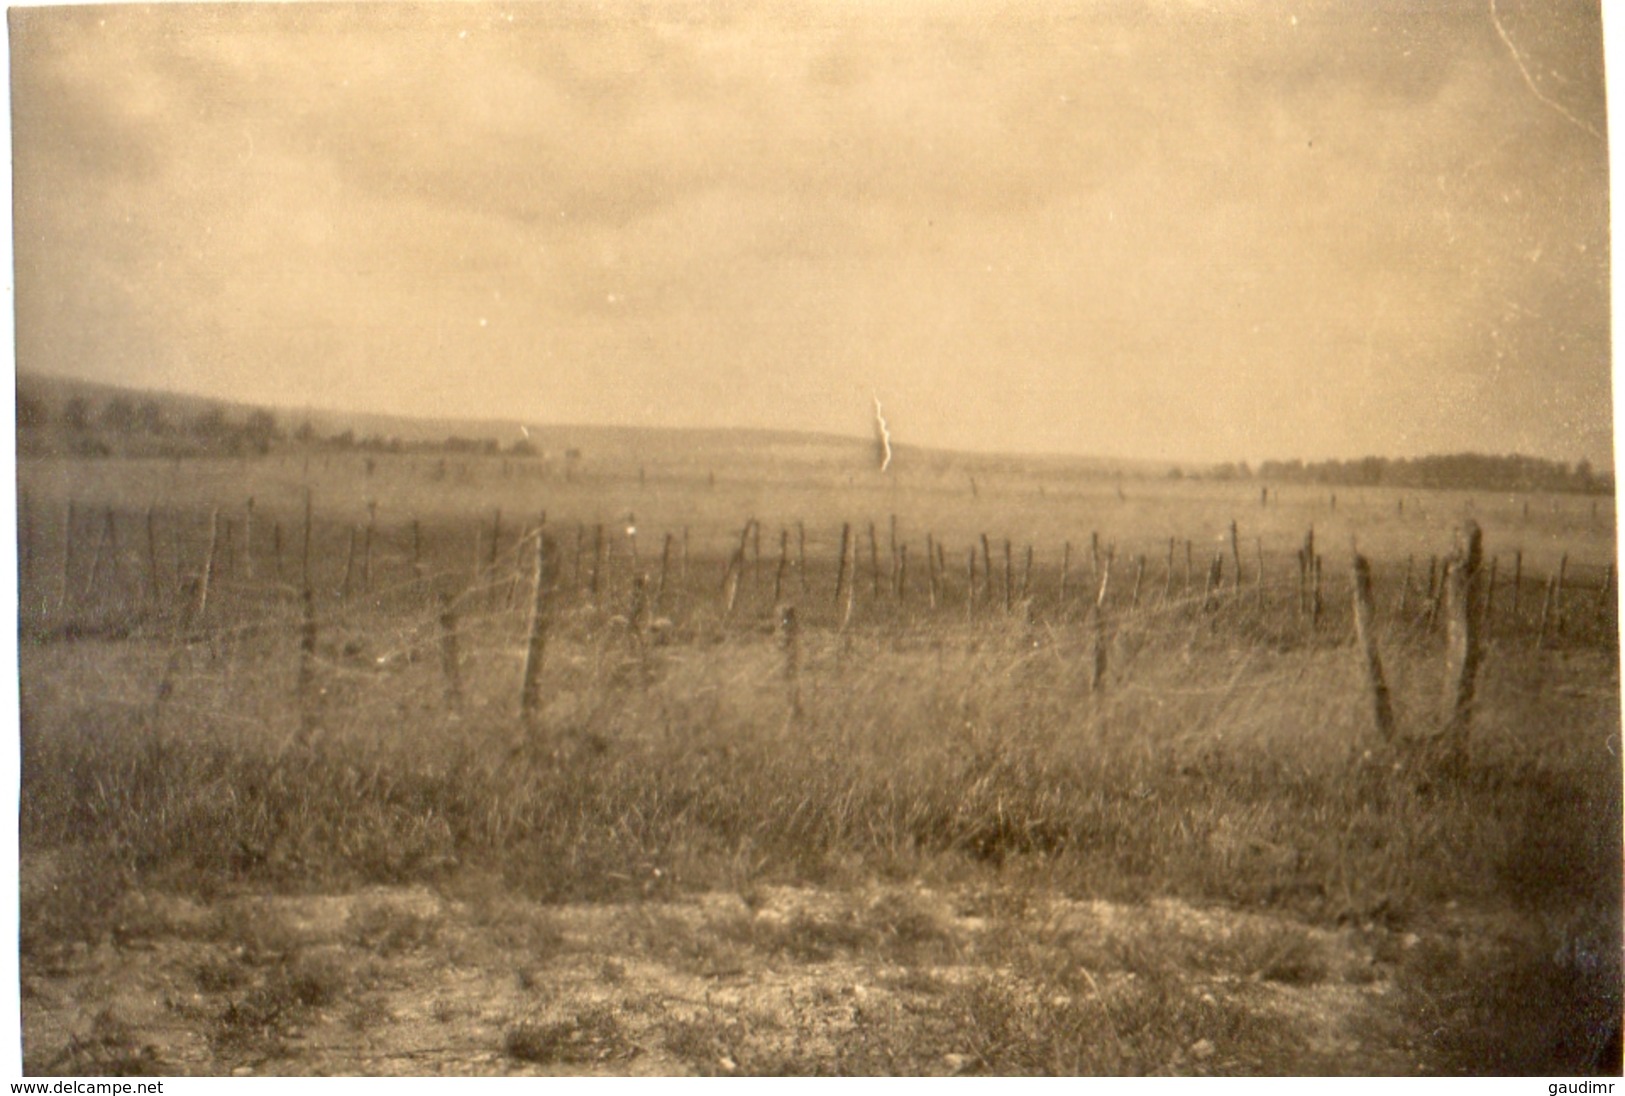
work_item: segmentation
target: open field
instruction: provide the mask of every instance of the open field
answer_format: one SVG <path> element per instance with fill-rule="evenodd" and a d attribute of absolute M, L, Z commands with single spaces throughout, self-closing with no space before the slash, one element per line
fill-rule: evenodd
<path fill-rule="evenodd" d="M 1617 1072 L 1621 998 L 1619 680 L 1612 499 L 1338 489 L 1231 481 L 1092 478 L 1065 469 L 927 464 L 884 477 L 861 467 L 859 446 L 823 443 L 589 456 L 576 473 L 500 456 L 280 454 L 250 460 L 21 460 L 22 955 L 25 1065 L 38 1072 L 1320 1073 Z M 1496 575 L 1465 767 L 1441 767 L 1434 752 L 1446 669 L 1443 621 L 1428 578 L 1464 518 L 1478 522 Z M 1375 567 L 1378 638 L 1400 736 L 1380 739 L 1353 634 L 1348 563 L 1351 537 Z M 1318 614 L 1296 556 L 1311 525 L 1323 567 Z M 535 710 L 522 719 L 521 680 L 535 634 L 542 632 Z M 535 596 L 535 528 L 545 510 L 546 576 Z M 848 579 L 839 564 L 843 523 L 851 529 Z"/>

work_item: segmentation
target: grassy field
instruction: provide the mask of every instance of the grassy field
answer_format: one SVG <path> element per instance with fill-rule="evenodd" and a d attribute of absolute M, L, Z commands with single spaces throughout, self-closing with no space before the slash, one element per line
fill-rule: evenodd
<path fill-rule="evenodd" d="M 1310 488 L 1192 480 L 1091 478 L 1056 467 L 926 464 L 880 478 L 838 443 L 734 450 L 596 458 L 573 475 L 505 457 L 279 455 L 249 460 L 23 460 L 21 659 L 24 1036 L 30 1072 L 1271 1073 L 1617 1073 L 1620 1014 L 1620 706 L 1612 499 Z M 1465 517 L 1478 521 L 1499 576 L 1465 771 L 1430 764 L 1445 674 L 1442 629 L 1429 616 L 1428 571 Z M 1352 634 L 1347 563 L 1352 540 L 1376 565 L 1379 634 L 1403 741 L 1378 739 Z M 539 714 L 520 719 L 535 527 L 545 510 L 550 550 Z M 1297 552 L 1311 526 L 1324 564 L 1320 618 L 1301 608 Z M 306 488 L 314 501 L 310 562 L 315 651 L 302 657 L 301 552 Z M 1104 604 L 1105 674 L 1097 686 L 1092 535 L 1113 560 Z M 234 527 L 200 612 L 198 591 L 215 510 Z M 850 615 L 835 586 L 842 523 L 858 538 Z M 726 564 L 748 519 L 760 522 L 760 561 L 749 537 L 730 612 Z M 924 566 L 928 533 L 948 564 L 935 591 Z M 1563 569 L 1565 596 L 1544 607 L 1547 579 Z M 1213 555 L 1224 556 L 1221 590 L 1203 589 Z M 795 604 L 799 629 L 786 635 L 775 603 Z M 900 595 L 892 525 L 909 561 Z M 1242 567 L 1238 590 L 1229 543 L 1235 521 Z"/>

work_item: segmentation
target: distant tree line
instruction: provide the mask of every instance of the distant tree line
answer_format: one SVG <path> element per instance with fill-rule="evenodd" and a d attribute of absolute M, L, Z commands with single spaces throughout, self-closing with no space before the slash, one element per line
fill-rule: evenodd
<path fill-rule="evenodd" d="M 85 456 L 140 455 L 174 456 L 267 454 L 277 447 L 375 453 L 436 452 L 477 455 L 539 456 L 539 450 L 529 439 L 520 439 L 505 447 L 494 439 L 452 436 L 440 441 L 409 442 L 395 436 L 359 435 L 351 428 L 324 436 L 305 418 L 289 434 L 273 412 L 259 407 L 236 413 L 219 404 L 202 404 L 118 393 L 98 402 L 77 394 L 55 402 L 24 380 L 19 380 L 15 398 L 19 453 L 65 452 Z"/>
<path fill-rule="evenodd" d="M 1347 461 L 1265 461 L 1258 466 L 1257 477 L 1274 481 L 1303 482 L 1340 486 L 1384 486 L 1388 487 L 1590 493 L 1613 493 L 1613 472 L 1597 472 L 1586 459 L 1575 464 L 1520 455 L 1495 455 L 1464 453 L 1411 458 L 1366 457 Z M 1251 475 L 1246 464 L 1218 466 L 1232 477 Z"/>

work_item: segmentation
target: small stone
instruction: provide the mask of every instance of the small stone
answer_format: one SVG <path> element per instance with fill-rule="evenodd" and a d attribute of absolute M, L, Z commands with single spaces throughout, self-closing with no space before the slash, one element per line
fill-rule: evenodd
<path fill-rule="evenodd" d="M 948 1053 L 943 1056 L 944 1064 L 955 1074 L 963 1072 L 971 1060 L 968 1055 L 956 1053 Z"/>
<path fill-rule="evenodd" d="M 253 1072 L 252 1067 L 248 1066 L 240 1066 L 235 1068 L 231 1071 L 233 1076 L 250 1076 Z"/>
<path fill-rule="evenodd" d="M 1214 1054 L 1215 1050 L 1214 1044 L 1209 1039 L 1202 1039 L 1191 1045 L 1189 1051 L 1190 1056 L 1199 1061 L 1208 1059 Z"/>
<path fill-rule="evenodd" d="M 731 1073 L 737 1071 L 737 1064 L 730 1056 L 724 1056 L 718 1059 L 718 1066 L 725 1072 Z"/>
<path fill-rule="evenodd" d="M 1216 999 L 1211 993 L 1202 993 L 1199 999 L 1200 1003 L 1209 1007 L 1216 1007 L 1217 1003 Z"/>

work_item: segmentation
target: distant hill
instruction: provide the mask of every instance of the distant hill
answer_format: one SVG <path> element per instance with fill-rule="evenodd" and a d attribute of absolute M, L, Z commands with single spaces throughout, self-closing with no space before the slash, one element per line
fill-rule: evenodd
<path fill-rule="evenodd" d="M 420 418 L 328 409 L 268 407 L 165 391 L 131 388 L 69 378 L 22 374 L 18 378 L 18 450 L 24 454 L 171 456 L 245 454 L 288 446 L 333 446 L 383 451 L 451 450 L 496 453 L 558 461 L 582 460 L 633 472 L 644 463 L 665 468 L 715 469 L 745 467 L 764 458 L 830 468 L 868 468 L 875 447 L 870 439 L 837 434 L 744 428 L 699 428 L 540 424 L 511 419 Z M 1167 475 L 1177 467 L 1171 463 L 1052 455 L 983 454 L 895 445 L 898 467 L 925 468 L 938 475 L 995 476 L 1043 475 L 1053 479 L 1141 478 Z"/>

